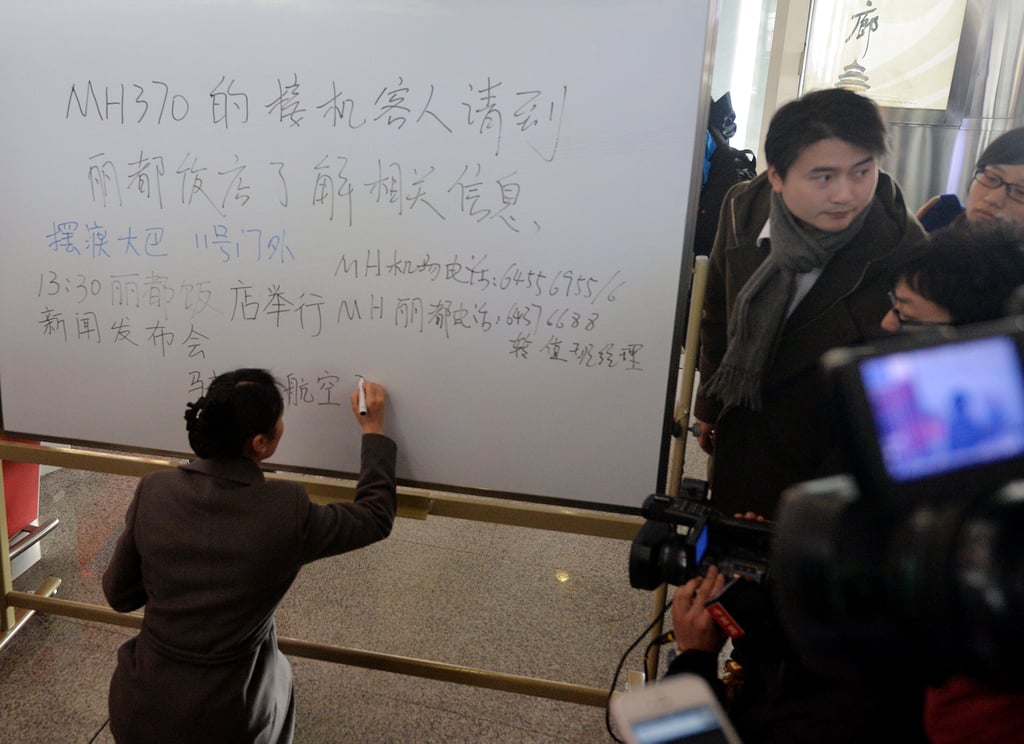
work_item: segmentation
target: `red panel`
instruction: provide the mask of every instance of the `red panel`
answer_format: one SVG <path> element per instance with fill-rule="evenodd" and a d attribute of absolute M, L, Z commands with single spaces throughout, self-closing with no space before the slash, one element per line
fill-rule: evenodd
<path fill-rule="evenodd" d="M 3 466 L 3 481 L 6 511 L 8 539 L 19 532 L 27 525 L 38 518 L 39 488 L 39 465 L 35 463 L 25 463 L 4 461 Z"/>

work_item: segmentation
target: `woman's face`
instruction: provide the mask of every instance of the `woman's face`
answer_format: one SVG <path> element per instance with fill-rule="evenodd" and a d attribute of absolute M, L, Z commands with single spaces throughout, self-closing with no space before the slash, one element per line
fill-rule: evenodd
<path fill-rule="evenodd" d="M 969 222 L 1005 220 L 1024 226 L 1024 203 L 1010 199 L 1005 185 L 990 187 L 979 181 L 977 176 L 971 183 L 968 193 L 966 205 L 966 215 Z M 1012 165 L 994 164 L 986 166 L 985 170 L 990 178 L 994 177 L 1011 186 L 1016 193 L 1024 193 L 1024 164 Z"/>
<path fill-rule="evenodd" d="M 283 415 L 278 418 L 278 419 L 272 432 L 272 437 L 268 442 L 268 446 L 269 452 L 264 456 L 269 459 L 274 453 L 282 438 L 284 429 Z"/>
<path fill-rule="evenodd" d="M 246 446 L 246 453 L 248 457 L 256 462 L 260 462 L 273 456 L 283 435 L 284 427 L 282 414 L 278 419 L 274 427 L 270 433 L 265 435 L 261 434 L 252 438 Z"/>

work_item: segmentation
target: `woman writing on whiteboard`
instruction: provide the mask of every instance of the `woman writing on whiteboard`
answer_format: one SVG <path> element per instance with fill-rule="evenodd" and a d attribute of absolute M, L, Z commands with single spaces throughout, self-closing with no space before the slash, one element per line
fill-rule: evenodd
<path fill-rule="evenodd" d="M 277 647 L 274 612 L 303 564 L 368 545 L 389 535 L 396 511 L 396 444 L 382 432 L 387 393 L 378 383 L 364 383 L 366 415 L 359 415 L 360 391 L 351 394 L 352 411 L 362 431 L 361 470 L 354 503 L 312 504 L 300 483 L 266 480 L 259 464 L 273 455 L 283 434 L 283 399 L 275 379 L 263 369 L 240 369 L 217 376 L 203 397 L 188 405 L 185 416 L 190 444 L 198 458 L 176 469 L 146 474 L 140 481 L 127 512 L 125 526 L 102 580 L 106 599 L 115 610 L 126 612 L 146 607 L 141 632 L 121 646 L 109 691 L 110 728 L 117 742 L 291 742 L 294 728 L 293 682 L 289 663 Z"/>

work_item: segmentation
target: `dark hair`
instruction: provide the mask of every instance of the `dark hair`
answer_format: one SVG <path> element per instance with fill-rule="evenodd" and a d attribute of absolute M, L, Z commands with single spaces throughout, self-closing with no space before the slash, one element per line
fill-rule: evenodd
<path fill-rule="evenodd" d="M 188 403 L 184 416 L 191 448 L 200 458 L 244 456 L 245 443 L 253 436 L 272 433 L 284 409 L 283 397 L 275 379 L 267 370 L 244 368 L 218 375 L 209 386 L 206 393 L 193 403 Z"/>
<path fill-rule="evenodd" d="M 811 92 L 786 104 L 777 110 L 771 120 L 764 144 L 766 161 L 784 179 L 788 170 L 805 148 L 821 140 L 835 138 L 865 150 L 878 158 L 890 151 L 887 128 L 875 103 L 869 99 L 845 89 L 831 88 Z"/>
<path fill-rule="evenodd" d="M 976 168 L 980 169 L 990 165 L 1015 165 L 1024 164 L 1024 127 L 1019 127 L 1005 132 L 990 143 L 981 154 L 976 164 Z"/>
<path fill-rule="evenodd" d="M 925 298 L 944 308 L 950 313 L 954 325 L 994 320 L 1007 314 L 1009 300 L 1017 288 L 1024 283 L 1024 231 L 1011 223 L 976 222 L 952 225 L 934 232 L 915 247 L 912 257 L 898 269 L 897 278 L 905 280 L 910 288 Z"/>

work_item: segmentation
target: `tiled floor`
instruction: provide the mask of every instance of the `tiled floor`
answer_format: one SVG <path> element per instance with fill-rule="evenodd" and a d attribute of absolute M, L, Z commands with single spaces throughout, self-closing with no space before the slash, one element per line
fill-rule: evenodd
<path fill-rule="evenodd" d="M 628 541 L 431 516 L 425 521 L 400 518 L 390 539 L 368 548 L 306 566 L 276 614 L 281 636 L 606 689 L 623 654 L 649 623 L 653 596 L 628 584 Z M 333 742 L 609 742 L 603 708 L 290 656 L 293 664 L 298 712 L 296 742 L 314 744 Z M 107 686 L 118 646 L 134 631 L 103 623 L 36 614 L 0 653 L 0 740 L 12 744 L 113 741 L 106 726 Z M 99 582 L 135 484 L 134 478 L 60 469 L 41 478 L 40 517 L 58 516 L 62 524 L 43 541 L 42 560 L 15 581 L 15 590 L 33 591 L 47 575 L 63 579 L 57 597 L 105 606 Z M 704 460 L 689 447 L 686 473 L 702 478 Z M 626 659 L 626 670 L 642 670 L 642 644 Z"/>

